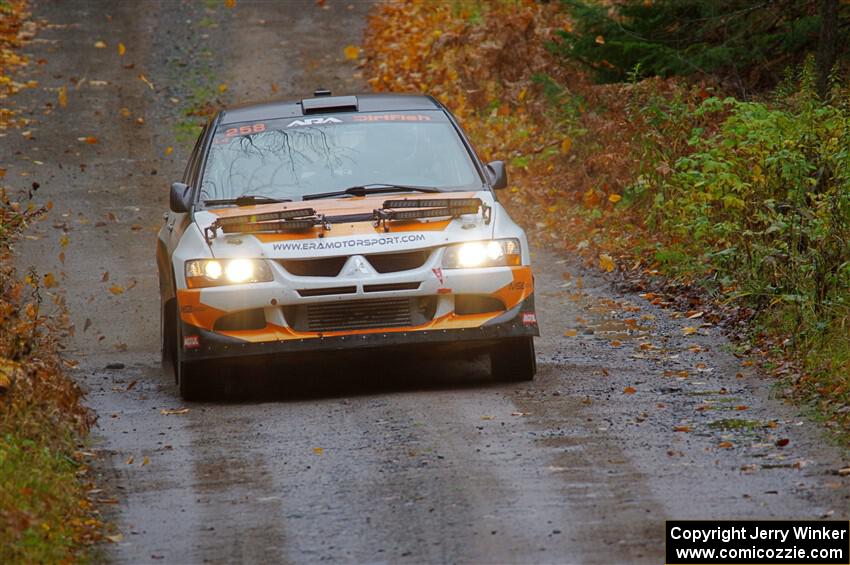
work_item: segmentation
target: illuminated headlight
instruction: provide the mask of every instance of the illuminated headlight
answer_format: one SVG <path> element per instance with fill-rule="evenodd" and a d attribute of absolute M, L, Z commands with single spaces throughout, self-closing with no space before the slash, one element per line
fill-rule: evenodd
<path fill-rule="evenodd" d="M 470 242 L 447 247 L 443 259 L 443 269 L 506 266 L 515 266 L 521 264 L 521 251 L 519 241 L 515 239 L 503 239 L 497 240 Z"/>
<path fill-rule="evenodd" d="M 265 282 L 273 280 L 271 269 L 266 262 L 261 260 L 239 259 L 222 260 L 212 259 L 204 259 L 200 260 L 190 260 L 185 263 L 185 274 L 188 288 L 197 288 L 235 284 Z"/>

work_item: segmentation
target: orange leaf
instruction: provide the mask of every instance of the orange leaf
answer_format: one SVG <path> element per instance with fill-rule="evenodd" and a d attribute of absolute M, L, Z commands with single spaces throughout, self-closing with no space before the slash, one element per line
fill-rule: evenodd
<path fill-rule="evenodd" d="M 609 255 L 605 254 L 600 254 L 599 259 L 599 266 L 601 270 L 608 272 L 612 272 L 616 266 L 614 261 Z"/>
<path fill-rule="evenodd" d="M 110 292 L 114 295 L 120 295 L 124 293 L 124 287 L 120 285 L 116 284 L 113 284 L 109 289 Z"/>
<path fill-rule="evenodd" d="M 360 52 L 360 48 L 352 45 L 347 45 L 343 51 L 344 55 L 347 60 L 356 60 L 359 56 Z"/>
<path fill-rule="evenodd" d="M 620 195 L 616 194 L 612 194 L 608 196 L 608 198 L 609 202 L 614 203 L 615 203 L 619 202 L 622 198 Z"/>
<path fill-rule="evenodd" d="M 573 337 L 577 335 L 577 330 L 573 329 L 569 329 L 564 332 L 564 336 L 567 337 Z"/>
<path fill-rule="evenodd" d="M 52 288 L 58 286 L 58 282 L 57 282 L 54 273 L 46 273 L 44 276 L 44 284 L 45 288 Z"/>
<path fill-rule="evenodd" d="M 681 425 L 677 426 L 674 426 L 674 431 L 677 432 L 689 433 L 691 430 L 690 426 L 686 425 Z"/>
<path fill-rule="evenodd" d="M 630 386 L 628 386 L 623 389 L 623 393 L 626 394 L 630 395 L 636 393 L 636 389 Z"/>
<path fill-rule="evenodd" d="M 725 449 L 732 448 L 733 446 L 732 442 L 727 441 L 723 441 L 718 444 L 719 449 L 720 448 L 724 448 Z"/>
<path fill-rule="evenodd" d="M 63 108 L 67 107 L 68 100 L 67 97 L 67 86 L 62 86 L 59 91 L 58 96 L 58 101 L 59 105 Z"/>
<path fill-rule="evenodd" d="M 117 48 L 119 56 L 123 56 L 126 52 L 126 48 L 124 44 L 120 42 L 119 41 Z"/>

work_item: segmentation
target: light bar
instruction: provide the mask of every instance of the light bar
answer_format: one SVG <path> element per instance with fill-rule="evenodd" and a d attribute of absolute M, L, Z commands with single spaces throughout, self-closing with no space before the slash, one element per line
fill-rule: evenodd
<path fill-rule="evenodd" d="M 385 210 L 381 215 L 381 219 L 400 220 L 430 218 L 453 216 L 459 216 L 465 214 L 476 214 L 478 211 L 478 206 L 449 208 L 445 207 L 439 208 L 430 208 L 403 210 Z"/>
<path fill-rule="evenodd" d="M 393 200 L 388 200 L 383 203 L 383 208 L 390 208 L 394 209 L 407 208 L 442 208 L 475 207 L 475 211 L 470 213 L 476 213 L 478 208 L 482 203 L 480 199 L 476 198 L 445 198 L 441 199 L 415 199 Z"/>
<path fill-rule="evenodd" d="M 218 218 L 216 222 L 219 227 L 236 224 L 263 222 L 273 220 L 286 220 L 311 216 L 315 215 L 315 210 L 311 208 L 302 208 L 304 209 L 285 210 L 273 212 L 251 215 L 246 215 Z"/>
<path fill-rule="evenodd" d="M 319 223 L 316 219 L 310 218 L 311 219 L 292 220 L 256 223 L 249 223 L 245 222 L 237 224 L 236 223 L 220 226 L 224 233 L 258 233 L 271 232 L 294 231 L 300 231 L 310 229 Z"/>

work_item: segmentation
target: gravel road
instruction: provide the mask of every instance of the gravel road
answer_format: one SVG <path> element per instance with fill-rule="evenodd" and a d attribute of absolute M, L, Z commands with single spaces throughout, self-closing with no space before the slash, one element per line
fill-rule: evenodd
<path fill-rule="evenodd" d="M 232 10 L 217 2 L 93 2 L 33 0 L 33 13 L 45 25 L 27 49 L 34 62 L 25 76 L 40 85 L 15 99 L 30 120 L 29 136 L 10 130 L 0 137 L 7 184 L 20 199 L 38 183 L 33 199 L 55 204 L 48 219 L 33 227 L 19 245 L 20 267 L 55 273 L 61 284 L 47 292 L 66 296 L 75 328 L 66 350 L 100 420 L 93 439 L 103 487 L 120 502 L 103 507 L 124 538 L 103 548 L 103 557 L 118 562 L 299 562 L 663 563 L 663 526 L 666 518 L 848 518 L 850 479 L 832 473 L 847 461 L 798 411 L 776 399 L 774 383 L 745 367 L 719 329 L 616 289 L 609 280 L 581 268 L 574 259 L 538 248 L 535 255 L 542 337 L 537 342 L 540 371 L 533 384 L 509 385 L 490 383 L 484 362 L 444 363 L 437 359 L 365 357 L 301 366 L 260 367 L 244 373 L 245 385 L 221 401 L 182 404 L 171 377 L 159 368 L 159 320 L 154 245 L 170 182 L 179 178 L 189 148 L 174 139 L 183 126 L 181 112 L 210 91 L 225 103 L 309 94 L 318 86 L 345 93 L 365 89 L 365 82 L 342 48 L 360 43 L 369 7 L 365 2 L 251 2 L 240 0 Z M 67 106 L 59 105 L 59 88 L 67 88 Z"/>

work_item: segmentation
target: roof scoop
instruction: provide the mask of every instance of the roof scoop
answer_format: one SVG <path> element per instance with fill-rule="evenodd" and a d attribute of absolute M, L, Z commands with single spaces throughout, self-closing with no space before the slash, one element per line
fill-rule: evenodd
<path fill-rule="evenodd" d="M 331 96 L 332 94 L 331 89 L 319 88 L 314 91 L 313 95 L 314 97 L 318 97 Z"/>

